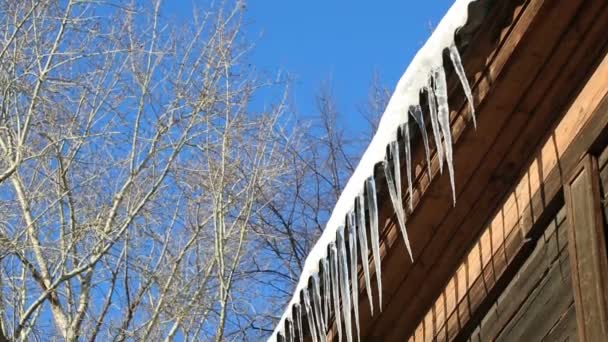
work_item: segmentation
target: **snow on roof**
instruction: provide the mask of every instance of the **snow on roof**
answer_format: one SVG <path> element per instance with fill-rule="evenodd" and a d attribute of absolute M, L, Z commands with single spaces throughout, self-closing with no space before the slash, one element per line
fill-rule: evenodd
<path fill-rule="evenodd" d="M 420 124 L 423 112 L 415 110 L 420 108 L 419 97 L 422 90 L 427 89 L 429 94 L 429 103 L 435 141 L 439 141 L 438 152 L 440 159 L 445 155 L 453 186 L 453 173 L 451 157 L 451 135 L 449 123 L 449 111 L 447 107 L 447 89 L 445 89 L 445 74 L 443 70 L 443 50 L 449 49 L 451 58 L 472 109 L 472 97 L 454 40 L 456 30 L 466 24 L 468 15 L 468 5 L 475 0 L 456 0 L 426 43 L 418 52 L 400 79 L 381 118 L 377 131 L 337 202 L 322 234 L 307 257 L 298 283 L 295 289 L 294 294 L 269 340 L 276 341 L 279 335 L 285 338 L 285 320 L 290 322 L 290 340 L 294 340 L 295 323 L 291 313 L 294 305 L 300 308 L 300 293 L 308 287 L 309 278 L 320 273 L 319 262 L 328 259 L 328 246 L 336 244 L 336 234 L 341 234 L 345 223 L 345 219 L 354 209 L 356 197 L 362 199 L 366 182 L 374 176 L 374 168 L 379 163 L 383 163 L 388 179 L 393 177 L 396 184 L 389 184 L 389 188 L 401 192 L 398 157 L 398 144 L 393 144 L 397 139 L 398 130 L 406 130 L 406 158 L 408 153 L 409 144 L 408 123 L 410 114 Z M 397 150 L 392 152 L 391 158 L 386 157 L 387 147 L 396 145 Z M 399 222 L 407 246 L 409 246 L 404 222 Z M 397 214 L 403 205 L 392 200 Z M 317 323 L 317 327 L 327 327 L 329 322 Z M 425 144 L 427 147 L 426 130 L 423 130 Z M 442 151 L 441 136 L 445 143 Z M 331 280 L 337 284 L 338 278 Z M 315 317 L 319 322 L 323 317 Z M 316 330 L 314 323 L 311 330 Z M 319 335 L 325 334 L 319 330 Z M 365 207 L 369 210 L 377 209 Z M 311 310 L 313 317 L 315 311 Z"/>

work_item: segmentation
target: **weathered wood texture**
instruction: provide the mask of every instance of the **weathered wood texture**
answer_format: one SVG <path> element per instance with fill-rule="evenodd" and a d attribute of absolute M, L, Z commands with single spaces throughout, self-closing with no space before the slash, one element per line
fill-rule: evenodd
<path fill-rule="evenodd" d="M 605 227 L 601 203 L 600 178 L 597 160 L 588 155 L 573 173 L 565 185 L 565 197 L 568 210 L 568 221 L 571 228 L 569 232 L 570 260 L 572 271 L 572 280 L 575 293 L 579 337 L 581 341 L 599 341 L 608 337 L 608 258 L 606 252 L 606 244 Z"/>
<path fill-rule="evenodd" d="M 569 241 L 578 241 L 572 234 L 577 232 L 569 222 L 576 222 L 583 223 L 583 229 L 595 226 L 586 220 L 593 219 L 598 220 L 596 227 L 600 228 L 601 236 L 590 241 L 582 241 L 583 252 L 595 257 L 594 244 L 601 252 L 606 243 L 604 235 L 608 206 L 599 207 L 599 203 L 604 203 L 608 193 L 608 147 L 599 158 L 599 166 L 590 158 L 583 159 L 582 167 L 574 169 L 574 176 L 567 184 L 571 184 L 576 181 L 595 182 L 595 185 L 589 184 L 577 195 L 577 190 L 566 189 L 566 198 L 572 198 L 568 206 L 576 205 L 580 208 L 588 208 L 589 200 L 579 196 L 589 195 L 596 207 L 590 212 L 575 213 L 576 209 L 570 209 L 571 215 L 565 221 L 566 207 L 562 208 L 536 243 L 533 251 L 514 275 L 508 277 L 510 282 L 502 292 L 496 301 L 491 302 L 490 308 L 485 310 L 485 315 L 470 336 L 460 333 L 456 340 L 483 341 L 495 340 L 500 341 L 572 341 L 579 340 L 600 341 L 605 339 L 606 334 L 601 330 L 606 321 L 601 318 L 582 313 L 576 314 L 573 289 L 579 287 L 576 279 L 573 288 L 568 283 L 571 279 L 571 265 L 578 268 L 578 258 L 572 258 L 571 250 L 578 253 Z M 605 290 L 594 291 L 604 282 L 589 278 L 587 293 L 577 293 L 580 297 L 606 294 Z M 606 308 L 604 297 L 592 301 L 587 298 L 585 303 L 600 311 Z M 583 267 L 597 268 L 597 263 L 591 260 L 585 260 Z M 594 269 L 587 277 L 598 277 L 602 272 Z M 582 321 L 578 326 L 587 330 L 591 327 L 591 331 L 577 331 L 577 318 Z M 605 254 L 598 258 L 599 263 L 608 261 Z M 577 300 L 583 302 L 585 297 Z M 598 308 L 596 304 L 605 305 Z M 596 311 L 591 315 L 599 315 Z M 475 292 L 468 292 L 468 296 Z"/>
<path fill-rule="evenodd" d="M 574 301 L 571 283 L 567 244 L 567 224 L 565 218 L 565 208 L 561 209 L 543 233 L 540 239 L 536 240 L 532 252 L 501 294 L 492 304 L 491 308 L 467 340 L 474 341 L 539 341 L 543 340 L 552 341 L 576 340 L 576 319 L 573 308 Z M 459 336 L 459 340 L 464 340 L 466 336 Z"/>

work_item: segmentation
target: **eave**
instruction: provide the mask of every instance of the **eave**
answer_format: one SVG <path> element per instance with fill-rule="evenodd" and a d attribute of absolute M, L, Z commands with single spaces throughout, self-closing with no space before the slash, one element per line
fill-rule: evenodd
<path fill-rule="evenodd" d="M 438 314 L 428 314 L 437 308 L 436 300 L 442 296 L 454 273 L 490 221 L 503 209 L 501 205 L 514 189 L 514 185 L 524 175 L 533 155 L 540 147 L 592 72 L 605 48 L 608 23 L 606 4 L 602 2 L 529 0 L 500 2 L 479 7 L 489 11 L 483 15 L 471 16 L 470 26 L 462 29 L 457 41 L 474 96 L 477 113 L 477 130 L 473 127 L 469 109 L 455 73 L 448 71 L 448 78 L 455 165 L 456 205 L 452 204 L 452 193 L 447 175 L 439 173 L 439 163 L 434 151 L 428 168 L 422 144 L 413 145 L 415 188 L 413 196 L 413 210 L 407 212 L 407 226 L 415 262 L 410 262 L 385 185 L 378 189 L 381 229 L 383 311 L 379 313 L 375 302 L 375 316 L 370 315 L 361 267 L 359 265 L 359 308 L 362 340 L 403 340 L 421 334 L 425 340 L 436 338 L 440 329 L 461 329 L 460 313 L 456 307 L 445 307 L 442 322 Z M 382 170 L 377 168 L 374 174 L 379 184 L 385 184 Z M 459 299 L 458 288 L 469 289 L 468 279 L 465 284 L 456 284 L 455 301 Z M 336 339 L 335 325 L 328 336 Z M 404 203 L 410 201 L 404 188 Z M 452 324 L 446 322 L 454 318 L 459 322 Z M 372 289 L 376 288 L 372 275 Z M 480 0 L 473 4 L 485 4 Z"/>

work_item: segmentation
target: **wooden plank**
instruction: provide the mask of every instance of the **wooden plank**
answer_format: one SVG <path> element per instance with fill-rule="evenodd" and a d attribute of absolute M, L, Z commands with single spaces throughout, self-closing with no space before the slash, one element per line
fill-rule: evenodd
<path fill-rule="evenodd" d="M 570 274 L 570 269 L 568 261 L 568 253 L 564 253 L 557 261 L 552 264 L 548 271 L 537 286 L 536 285 L 514 317 L 510 320 L 505 328 L 496 339 L 496 341 L 540 341 L 561 318 L 573 301 Z M 511 301 L 511 296 L 505 296 L 504 301 Z M 482 335 L 483 340 L 491 340 L 486 337 Z M 526 276 L 522 273 L 521 277 Z"/>
<path fill-rule="evenodd" d="M 570 228 L 569 240 L 572 271 L 572 280 L 575 293 L 576 309 L 578 313 L 577 322 L 580 341 L 600 341 L 608 336 L 608 257 L 606 251 L 606 240 L 601 203 L 600 185 L 598 165 L 596 159 L 588 155 L 574 172 L 565 186 L 565 197 L 567 205 Z"/>
<path fill-rule="evenodd" d="M 555 267 L 557 259 L 562 254 L 562 264 L 567 258 L 567 228 L 564 222 L 565 207 L 560 213 L 545 230 L 543 235 L 526 262 L 517 274 L 512 277 L 512 281 L 489 310 L 481 322 L 476 324 L 470 336 L 461 333 L 454 339 L 473 341 L 492 341 L 497 339 L 497 335 L 502 331 L 502 338 L 506 337 L 503 327 L 512 321 L 518 311 L 523 311 L 519 317 L 531 314 L 522 308 L 526 307 L 524 301 L 532 302 L 533 295 L 528 295 L 543 283 L 542 279 L 546 277 L 545 272 Z M 541 315 L 545 320 L 540 324 L 545 324 L 542 330 L 538 324 L 533 327 L 535 337 L 522 338 L 518 340 L 533 341 L 537 340 L 552 341 L 576 340 L 576 318 L 573 295 L 567 279 L 558 278 L 555 285 L 562 286 L 558 291 L 566 292 L 565 302 L 555 296 L 555 290 L 551 297 L 562 307 L 558 309 L 555 305 L 548 305 L 548 315 Z M 568 274 L 563 267 L 560 272 L 568 277 Z M 540 318 L 534 316 L 529 319 L 533 321 Z M 523 326 L 516 326 L 518 330 L 523 330 Z M 532 307 L 532 312 L 539 309 Z M 513 336 L 513 331 L 508 336 Z M 531 307 L 529 302 L 527 308 Z M 548 319 L 549 315 L 553 319 Z"/>
<path fill-rule="evenodd" d="M 576 341 L 578 338 L 576 329 L 576 313 L 574 303 L 573 301 L 561 318 L 557 323 L 548 333 L 542 340 L 550 342 L 555 341 Z"/>
<path fill-rule="evenodd" d="M 538 239 L 530 255 L 517 273 L 510 276 L 511 280 L 492 306 L 481 322 L 473 332 L 471 336 L 479 336 L 482 341 L 488 341 L 495 340 L 501 336 L 511 336 L 518 332 L 525 335 L 524 341 L 539 340 L 543 336 L 548 334 L 559 321 L 562 315 L 573 301 L 570 280 L 560 281 L 556 284 L 551 284 L 556 276 L 548 280 L 547 275 L 556 272 L 560 275 L 569 276 L 569 272 L 565 271 L 560 265 L 559 260 L 567 261 L 567 232 L 563 212 L 566 210 L 562 210 L 545 230 L 544 234 Z M 533 313 L 544 309 L 551 311 L 553 319 L 549 319 L 549 315 L 543 313 L 545 328 L 532 332 L 516 323 L 520 319 L 526 320 Z M 556 305 L 549 305 L 545 308 L 540 308 L 535 304 L 544 295 L 538 290 L 544 286 L 546 294 L 545 299 L 552 299 Z M 466 334 L 460 333 L 450 339 L 463 340 L 467 338 Z M 548 291 L 547 287 L 554 286 L 554 290 Z M 536 333 L 537 338 L 530 338 Z"/>
<path fill-rule="evenodd" d="M 467 317 L 458 313 L 461 317 L 459 320 L 457 325 L 453 323 L 453 320 L 448 320 L 441 329 L 443 329 L 447 332 L 441 337 L 437 336 L 437 341 L 443 341 L 454 340 L 461 332 L 464 326 L 466 326 L 471 318 L 472 312 L 477 309 L 478 305 L 489 292 L 485 288 L 480 289 L 478 285 L 483 278 L 478 278 L 474 283 L 474 284 L 465 294 L 469 308 Z M 523 245 L 522 236 L 517 232 L 513 232 L 508 238 L 504 245 L 499 248 L 499 253 L 504 253 L 508 249 L 513 249 Z M 500 277 L 504 273 L 511 262 L 512 258 L 508 260 L 501 260 L 496 270 Z M 451 314 L 454 316 L 458 312 L 455 312 Z"/>
<path fill-rule="evenodd" d="M 505 279 L 508 284 L 497 299 L 492 305 L 493 309 L 483 318 L 480 333 L 484 340 L 494 340 L 518 311 L 529 296 L 542 280 L 546 271 L 550 269 L 562 253 L 567 249 L 567 230 L 564 224 L 564 214 L 565 210 L 561 210 L 551 222 L 530 253 L 523 264 L 515 274 L 510 275 Z M 451 340 L 466 336 L 466 332 L 456 331 Z M 477 302 L 473 310 L 477 310 L 482 302 Z M 513 234 L 520 234 L 517 230 Z"/>
<path fill-rule="evenodd" d="M 608 163 L 605 162 L 608 161 L 608 146 L 602 152 L 598 158 L 598 165 L 600 168 L 600 188 L 602 197 L 601 200 L 603 208 L 604 218 L 604 222 L 608 222 L 608 199 L 607 201 L 608 195 Z"/>
<path fill-rule="evenodd" d="M 607 169 L 608 163 L 608 148 L 604 148 L 603 150 L 598 157 L 598 166 L 600 170 L 600 172 L 602 172 Z"/>

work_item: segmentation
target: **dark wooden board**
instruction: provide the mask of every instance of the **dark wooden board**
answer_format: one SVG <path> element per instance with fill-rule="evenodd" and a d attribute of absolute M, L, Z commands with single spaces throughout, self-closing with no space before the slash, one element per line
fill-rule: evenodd
<path fill-rule="evenodd" d="M 468 339 L 486 341 L 498 340 L 505 341 L 539 341 L 551 334 L 555 337 L 563 330 L 563 334 L 568 334 L 568 329 L 557 329 L 560 324 L 568 326 L 563 320 L 573 303 L 572 290 L 570 284 L 570 274 L 568 260 L 567 239 L 567 229 L 564 218 L 564 210 L 562 209 L 537 241 L 532 252 L 516 274 L 512 276 L 512 280 L 494 303 L 491 308 L 478 326 L 470 336 L 458 336 L 455 340 L 464 340 Z"/>
<path fill-rule="evenodd" d="M 566 312 L 573 302 L 568 255 L 563 255 L 556 262 L 552 264 L 550 269 L 519 309 L 517 313 L 509 322 L 496 341 L 541 341 L 549 332 L 553 326 L 559 322 L 563 314 Z"/>

